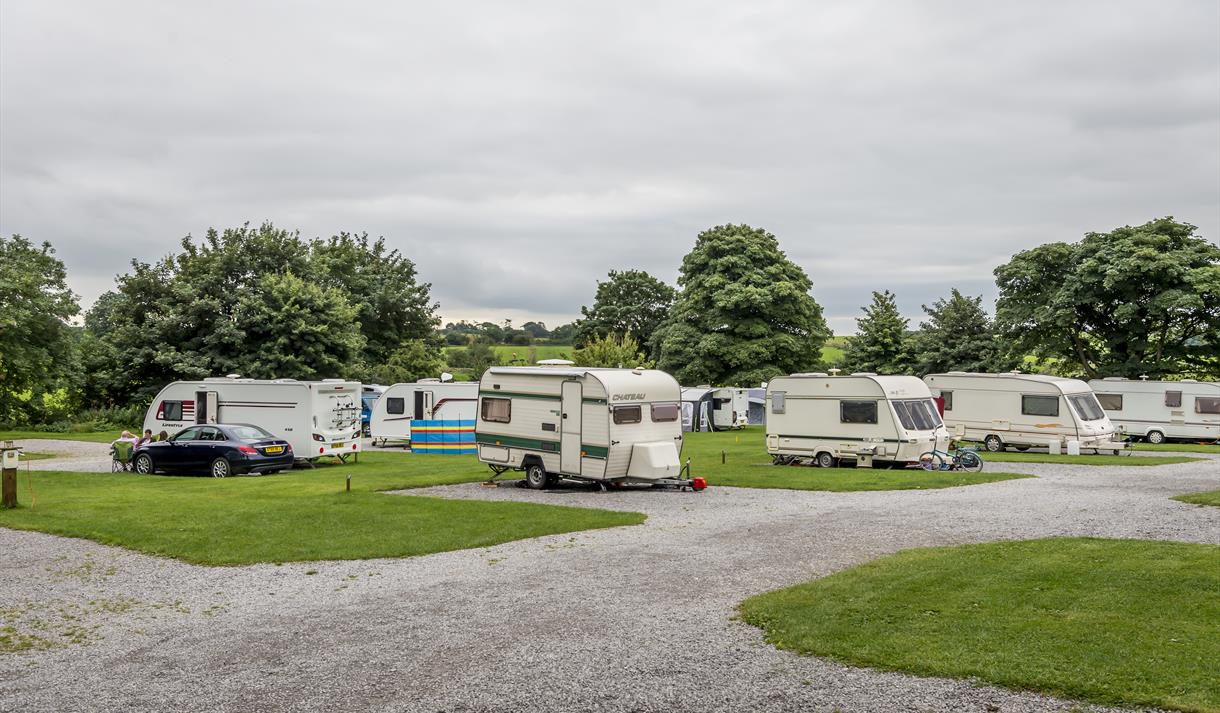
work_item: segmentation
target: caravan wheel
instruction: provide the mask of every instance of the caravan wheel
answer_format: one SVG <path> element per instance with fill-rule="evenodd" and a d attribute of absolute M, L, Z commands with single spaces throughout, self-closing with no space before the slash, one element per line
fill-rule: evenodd
<path fill-rule="evenodd" d="M 836 466 L 837 460 L 830 452 L 820 452 L 815 457 L 815 463 L 818 467 L 827 468 L 832 468 Z"/>
<path fill-rule="evenodd" d="M 1004 450 L 1004 444 L 999 436 L 993 434 L 987 436 L 984 440 L 984 445 L 989 452 L 1000 452 Z"/>
<path fill-rule="evenodd" d="M 1160 444 L 1165 442 L 1165 436 L 1160 430 L 1152 430 L 1147 433 L 1146 438 L 1147 441 L 1152 444 Z"/>
<path fill-rule="evenodd" d="M 543 466 L 537 462 L 527 467 L 525 480 L 529 488 L 537 490 L 541 490 L 547 486 L 549 478 Z"/>

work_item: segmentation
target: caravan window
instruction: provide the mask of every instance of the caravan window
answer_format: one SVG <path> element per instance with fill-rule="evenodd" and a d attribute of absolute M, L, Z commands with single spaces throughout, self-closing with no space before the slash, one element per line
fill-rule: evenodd
<path fill-rule="evenodd" d="M 1166 407 L 1175 408 L 1180 408 L 1182 404 L 1182 391 L 1165 391 L 1165 400 L 1164 402 Z"/>
<path fill-rule="evenodd" d="M 874 424 L 878 423 L 877 401 L 840 401 L 841 423 L 855 423 Z"/>
<path fill-rule="evenodd" d="M 1220 398 L 1212 397 L 1195 397 L 1195 412 L 1201 414 L 1220 414 Z"/>
<path fill-rule="evenodd" d="M 1067 396 L 1069 401 L 1079 417 L 1085 421 L 1092 421 L 1099 420 L 1105 417 L 1104 412 L 1094 397 L 1092 393 L 1083 393 Z"/>
<path fill-rule="evenodd" d="M 934 427 L 938 428 L 944 425 L 941 415 L 935 401 L 930 399 L 923 402 L 932 420 Z"/>
<path fill-rule="evenodd" d="M 1059 416 L 1059 398 L 1055 396 L 1029 395 L 1022 395 L 1022 415 L 1045 416 Z"/>
<path fill-rule="evenodd" d="M 511 419 L 511 399 L 503 398 L 483 397 L 481 405 L 481 411 L 482 419 L 490 422 L 509 423 Z"/>
<path fill-rule="evenodd" d="M 771 394 L 772 409 L 771 410 L 773 414 L 785 414 L 785 392 L 777 391 Z"/>
<path fill-rule="evenodd" d="M 642 420 L 642 407 L 637 404 L 632 406 L 617 406 L 613 407 L 613 422 L 619 425 L 640 423 Z"/>
<path fill-rule="evenodd" d="M 654 422 L 672 422 L 677 420 L 680 412 L 679 405 L 675 403 L 653 403 L 651 406 L 651 420 Z"/>
<path fill-rule="evenodd" d="M 182 401 L 163 401 L 158 416 L 159 420 L 174 421 L 182 420 Z"/>
<path fill-rule="evenodd" d="M 1110 411 L 1121 411 L 1123 408 L 1123 394 L 1096 394 L 1099 403 L 1103 410 Z"/>
<path fill-rule="evenodd" d="M 390 415 L 401 415 L 405 413 L 405 399 L 401 397 L 391 397 L 386 399 L 386 412 Z"/>
<path fill-rule="evenodd" d="M 891 401 L 894 409 L 903 428 L 909 430 L 934 430 L 936 426 L 926 409 L 924 401 L 908 400 L 906 401 Z"/>
<path fill-rule="evenodd" d="M 953 391 L 944 391 L 942 390 L 940 395 L 943 400 L 944 408 L 945 412 L 953 410 Z"/>

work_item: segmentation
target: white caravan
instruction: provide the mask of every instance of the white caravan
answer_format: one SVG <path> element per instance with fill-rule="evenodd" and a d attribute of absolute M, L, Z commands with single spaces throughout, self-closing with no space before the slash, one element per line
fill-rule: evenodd
<path fill-rule="evenodd" d="M 1178 381 L 1132 380 L 1114 376 L 1089 382 L 1102 408 L 1116 427 L 1125 434 L 1144 439 L 1152 443 L 1161 443 L 1168 439 L 1211 441 L 1220 440 L 1220 383 L 1195 381 L 1190 379 Z"/>
<path fill-rule="evenodd" d="M 164 387 L 151 404 L 144 421 L 144 428 L 156 433 L 164 430 L 171 434 L 190 425 L 209 423 L 256 425 L 289 442 L 297 459 L 313 459 L 324 456 L 345 457 L 360 451 L 361 383 L 343 380 L 301 381 L 291 379 L 259 380 L 229 376 L 191 381 L 176 381 Z"/>
<path fill-rule="evenodd" d="M 509 470 L 525 470 L 527 485 L 537 489 L 556 483 L 561 477 L 598 482 L 642 482 L 686 486 L 694 483 L 683 479 L 679 458 L 682 442 L 678 384 L 671 375 L 657 370 L 572 367 L 492 367 L 485 372 L 479 384 L 479 405 L 475 431 L 479 458 L 498 475 Z"/>
<path fill-rule="evenodd" d="M 828 376 L 822 373 L 808 373 L 774 378 L 768 383 L 766 391 L 766 446 L 776 463 L 790 463 L 809 458 L 820 467 L 834 467 L 841 459 L 854 460 L 858 467 L 870 467 L 874 460 L 909 463 L 919 462 L 921 455 L 933 450 L 946 450 L 948 435 L 926 385 L 914 376 L 880 376 L 869 373 L 858 373 L 847 376 Z"/>
<path fill-rule="evenodd" d="M 1052 440 L 1063 445 L 1070 441 L 1077 441 L 1082 449 L 1119 450 L 1123 444 L 1114 439 L 1115 430 L 1087 383 L 1080 380 L 1052 376 L 1015 373 L 989 374 L 985 373 L 949 372 L 929 375 L 923 379 L 942 406 L 944 421 L 955 438 L 983 442 L 989 451 L 998 452 L 1011 445 L 1023 451 L 1032 446 L 1049 446 Z"/>
<path fill-rule="evenodd" d="M 388 442 L 409 442 L 411 437 L 411 421 L 416 420 L 458 420 L 473 421 L 475 417 L 479 386 L 477 382 L 443 382 L 438 379 L 430 378 L 411 383 L 397 383 L 387 388 L 373 405 L 370 420 L 370 438 L 384 445 Z"/>
<path fill-rule="evenodd" d="M 714 389 L 712 393 L 712 420 L 715 430 L 725 430 L 743 428 L 748 424 L 748 389 L 726 387 Z"/>

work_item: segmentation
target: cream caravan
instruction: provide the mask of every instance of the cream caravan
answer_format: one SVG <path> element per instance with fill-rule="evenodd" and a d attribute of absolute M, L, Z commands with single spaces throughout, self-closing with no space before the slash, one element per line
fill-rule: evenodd
<path fill-rule="evenodd" d="M 869 466 L 874 460 L 911 463 L 919 461 L 921 454 L 947 448 L 948 435 L 926 385 L 914 376 L 879 376 L 868 372 L 842 376 L 812 373 L 778 377 L 768 383 L 765 397 L 767 450 L 777 463 L 808 459 L 823 467 L 834 467 L 841 459 L 854 460 L 858 466 Z"/>
<path fill-rule="evenodd" d="M 983 442 L 989 451 L 998 452 L 1010 445 L 1023 450 L 1033 446 L 1048 446 L 1052 440 L 1062 445 L 1076 440 L 1082 449 L 1119 450 L 1123 445 L 1114 439 L 1115 430 L 1087 383 L 1074 379 L 1012 372 L 1000 374 L 950 372 L 928 375 L 923 379 L 943 406 L 943 418 L 950 432 L 957 438 Z"/>
<path fill-rule="evenodd" d="M 1125 434 L 1144 439 L 1152 443 L 1162 443 L 1168 439 L 1213 441 L 1220 440 L 1220 383 L 1202 382 L 1189 379 L 1178 381 L 1132 380 L 1114 377 L 1089 381 L 1102 408 L 1116 427 Z"/>
<path fill-rule="evenodd" d="M 748 423 L 748 390 L 743 388 L 724 387 L 712 390 L 712 419 L 715 430 L 724 430 L 744 428 Z"/>
<path fill-rule="evenodd" d="M 445 420 L 474 421 L 479 387 L 478 382 L 443 382 L 438 379 L 422 379 L 413 383 L 398 383 L 387 388 L 373 405 L 370 420 L 370 437 L 384 445 L 388 442 L 410 442 L 411 424 L 413 420 Z"/>
<path fill-rule="evenodd" d="M 541 489 L 564 478 L 601 482 L 644 482 L 673 485 L 691 485 L 683 476 L 679 458 L 682 442 L 678 383 L 668 374 L 658 370 L 562 367 L 494 367 L 485 372 L 480 382 L 476 432 L 478 457 L 498 475 L 509 470 L 524 470 L 528 486 Z"/>
<path fill-rule="evenodd" d="M 298 459 L 313 459 L 324 456 L 346 457 L 360 450 L 361 383 L 336 379 L 319 381 L 298 381 L 293 379 L 259 380 L 231 376 L 193 381 L 178 381 L 165 386 L 154 400 L 146 415 L 143 427 L 156 433 L 165 430 L 171 434 L 190 425 L 212 423 L 256 425 L 289 442 Z"/>

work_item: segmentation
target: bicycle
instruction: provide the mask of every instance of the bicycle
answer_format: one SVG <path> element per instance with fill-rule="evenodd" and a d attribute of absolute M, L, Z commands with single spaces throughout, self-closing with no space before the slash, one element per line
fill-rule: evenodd
<path fill-rule="evenodd" d="M 959 448 L 949 452 L 937 450 L 936 449 L 920 454 L 919 466 L 925 470 L 940 471 L 955 471 L 978 472 L 983 469 L 984 462 L 975 450 Z"/>

